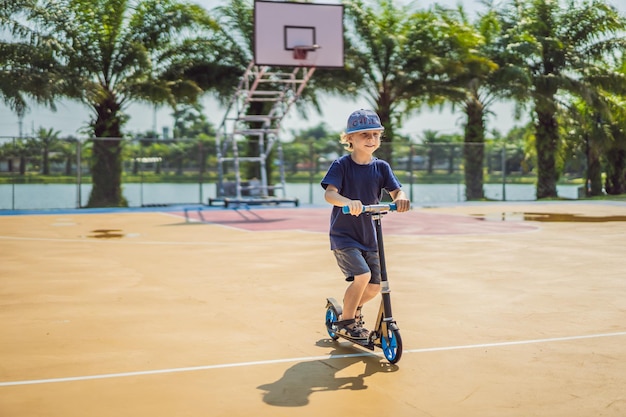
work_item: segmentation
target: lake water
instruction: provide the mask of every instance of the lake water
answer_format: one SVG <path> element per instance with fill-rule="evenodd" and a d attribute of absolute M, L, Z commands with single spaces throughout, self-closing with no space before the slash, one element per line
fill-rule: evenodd
<path fill-rule="evenodd" d="M 78 207 L 79 193 L 78 186 L 74 184 L 32 184 L 4 185 L 0 186 L 0 210 L 43 209 L 53 209 L 74 208 Z M 208 204 L 208 199 L 217 197 L 215 184 L 176 184 L 172 183 L 142 184 L 133 184 L 123 185 L 123 194 L 127 199 L 130 207 L 167 204 Z M 463 184 L 415 184 L 411 187 L 407 185 L 403 189 L 411 197 L 414 204 L 421 206 L 460 202 L 465 201 Z M 302 205 L 310 204 L 317 205 L 325 204 L 322 188 L 317 184 L 286 184 L 284 197 L 297 198 Z M 505 189 L 506 201 L 535 201 L 535 185 L 507 184 Z M 502 184 L 485 184 L 484 189 L 487 198 L 502 201 Z M 578 194 L 578 187 L 571 185 L 557 186 L 558 197 L 576 199 Z M 87 204 L 92 184 L 82 184 L 80 190 L 80 200 L 83 207 Z M 277 197 L 283 197 L 282 190 L 277 190 Z"/>

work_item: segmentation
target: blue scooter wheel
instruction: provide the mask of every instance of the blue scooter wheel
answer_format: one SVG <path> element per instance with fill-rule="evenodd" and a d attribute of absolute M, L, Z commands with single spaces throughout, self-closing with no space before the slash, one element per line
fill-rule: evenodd
<path fill-rule="evenodd" d="M 331 339 L 336 340 L 340 337 L 335 333 L 335 329 L 333 323 L 335 323 L 338 319 L 337 313 L 333 307 L 327 307 L 325 317 L 325 321 L 327 332 Z"/>
<path fill-rule="evenodd" d="M 393 364 L 397 363 L 400 359 L 402 355 L 402 340 L 400 334 L 399 329 L 395 329 L 389 328 L 386 335 L 382 335 L 381 340 L 381 347 L 383 351 L 385 357 L 389 362 Z"/>

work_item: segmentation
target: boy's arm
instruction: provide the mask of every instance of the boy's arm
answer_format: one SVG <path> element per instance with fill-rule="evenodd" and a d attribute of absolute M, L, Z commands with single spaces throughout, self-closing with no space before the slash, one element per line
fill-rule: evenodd
<path fill-rule="evenodd" d="M 329 184 L 326 188 L 324 196 L 326 201 L 331 204 L 335 206 L 340 207 L 348 206 L 350 209 L 350 214 L 357 216 L 362 213 L 362 209 L 363 203 L 359 200 L 352 200 L 347 198 L 343 196 L 339 193 L 337 188 L 333 185 Z"/>
<path fill-rule="evenodd" d="M 407 212 L 410 208 L 410 201 L 406 194 L 401 188 L 394 190 L 389 193 L 393 200 L 396 205 L 396 210 L 399 212 Z"/>

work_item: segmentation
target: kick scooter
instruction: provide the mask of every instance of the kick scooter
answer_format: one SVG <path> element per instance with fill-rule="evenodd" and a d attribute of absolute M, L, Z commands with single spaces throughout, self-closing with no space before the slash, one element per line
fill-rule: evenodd
<path fill-rule="evenodd" d="M 374 222 L 377 238 L 381 272 L 381 302 L 376 320 L 375 328 L 371 330 L 368 340 L 356 340 L 346 335 L 339 333 L 338 320 L 342 313 L 342 306 L 333 298 L 327 298 L 325 322 L 328 333 L 332 340 L 337 340 L 341 337 L 353 343 L 368 349 L 373 350 L 377 347 L 381 348 L 385 357 L 390 363 L 395 364 L 400 360 L 402 353 L 402 341 L 399 329 L 392 315 L 389 284 L 388 283 L 382 235 L 381 217 L 387 212 L 396 210 L 396 205 L 392 203 L 363 206 L 363 214 L 371 215 Z M 346 205 L 342 210 L 344 214 L 349 214 L 349 209 Z"/>

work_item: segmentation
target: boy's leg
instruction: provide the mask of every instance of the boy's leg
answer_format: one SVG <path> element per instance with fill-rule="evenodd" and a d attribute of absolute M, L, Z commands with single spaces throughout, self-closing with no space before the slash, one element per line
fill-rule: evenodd
<path fill-rule="evenodd" d="M 343 309 L 342 320 L 354 319 L 357 307 L 362 304 L 361 301 L 366 294 L 366 292 L 369 296 L 370 291 L 367 290 L 370 285 L 369 283 L 370 277 L 370 273 L 364 273 L 366 274 L 356 275 L 351 283 L 346 290 L 343 301 Z"/>
<path fill-rule="evenodd" d="M 366 273 L 354 276 L 354 279 L 345 291 L 343 302 L 343 311 L 340 322 L 342 322 L 340 332 L 353 338 L 365 341 L 369 336 L 369 332 L 360 325 L 355 319 L 357 308 L 369 284 L 370 274 Z"/>
<path fill-rule="evenodd" d="M 375 298 L 375 296 L 379 294 L 380 290 L 380 284 L 376 284 L 368 283 L 368 284 L 362 296 L 358 305 L 362 306 L 366 303 L 374 298 Z"/>
<path fill-rule="evenodd" d="M 367 339 L 368 335 L 367 330 L 362 327 L 362 321 L 360 317 L 358 324 L 355 320 L 357 307 L 370 300 L 378 293 L 380 279 L 379 276 L 378 257 L 377 252 L 364 252 L 355 248 L 349 248 L 347 249 L 334 251 L 338 264 L 345 276 L 347 281 L 352 281 L 350 285 L 346 289 L 343 300 L 343 309 L 341 320 L 344 331 L 352 337 L 358 338 Z M 371 276 L 373 271 L 376 275 L 375 277 Z"/>
<path fill-rule="evenodd" d="M 365 292 L 364 292 L 358 305 L 355 313 L 355 317 L 356 325 L 364 329 L 365 322 L 363 318 L 362 308 L 364 305 L 366 303 L 375 297 L 380 291 L 380 284 L 375 284 L 369 283 L 366 288 Z"/>
<path fill-rule="evenodd" d="M 370 271 L 370 275 L 368 283 L 362 295 L 358 305 L 362 306 L 366 303 L 374 298 L 380 291 L 380 261 L 379 256 L 377 252 L 372 251 L 363 253 L 364 258 Z"/>

